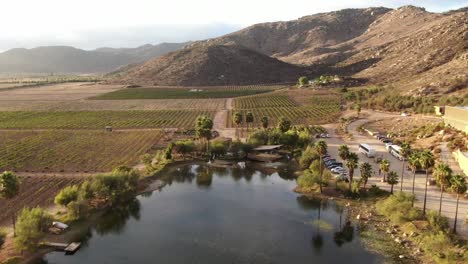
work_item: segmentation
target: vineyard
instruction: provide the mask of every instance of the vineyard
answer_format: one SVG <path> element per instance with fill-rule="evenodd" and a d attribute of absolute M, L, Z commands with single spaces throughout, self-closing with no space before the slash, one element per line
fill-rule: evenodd
<path fill-rule="evenodd" d="M 119 132 L 113 132 L 82 130 L 69 131 L 57 130 L 53 131 L 0 131 L 0 171 L 9 170 L 27 172 L 100 172 L 110 171 L 115 167 L 121 165 L 133 166 L 137 164 L 141 156 L 151 150 L 162 138 L 164 132 L 154 130 Z"/>
<path fill-rule="evenodd" d="M 60 111 L 54 112 L 32 111 L 8 111 L 0 112 L 0 128 L 3 129 L 104 129 L 106 125 L 122 129 L 131 128 L 192 128 L 197 117 L 200 115 L 214 116 L 214 112 L 201 110 L 156 110 L 150 111 L 137 110 L 133 111 Z"/>
<path fill-rule="evenodd" d="M 227 124 L 231 127 L 236 127 L 231 118 L 234 112 L 241 112 L 245 118 L 246 113 L 251 112 L 254 116 L 254 121 L 253 126 L 259 127 L 261 124 L 260 119 L 264 116 L 269 118 L 270 127 L 275 125 L 280 117 L 284 117 L 296 125 L 303 124 L 314 124 L 331 122 L 339 116 L 341 108 L 341 100 L 340 96 L 334 94 L 310 93 L 303 99 L 305 103 L 301 104 L 289 96 L 288 92 L 276 92 L 272 93 L 236 98 L 234 101 L 234 110 L 229 112 Z M 246 126 L 245 121 L 243 126 Z"/>
<path fill-rule="evenodd" d="M 107 100 L 141 99 L 186 99 L 209 98 L 227 98 L 251 95 L 259 94 L 269 92 L 277 89 L 284 88 L 284 86 L 269 86 L 255 85 L 253 86 L 235 86 L 213 87 L 176 87 L 168 88 L 170 87 L 152 88 L 127 88 L 107 93 L 90 98 L 90 99 Z"/>
<path fill-rule="evenodd" d="M 65 177 L 57 176 L 53 177 L 45 176 L 35 176 L 31 177 L 20 177 L 21 184 L 19 194 L 10 200 L 0 199 L 0 208 L 3 208 L 0 212 L 0 223 L 9 222 L 13 213 L 17 214 L 25 206 L 32 208 L 32 207 L 41 206 L 45 207 L 53 204 L 53 200 L 56 194 L 62 189 L 67 186 L 80 183 L 84 181 L 84 179 L 80 177 Z"/>

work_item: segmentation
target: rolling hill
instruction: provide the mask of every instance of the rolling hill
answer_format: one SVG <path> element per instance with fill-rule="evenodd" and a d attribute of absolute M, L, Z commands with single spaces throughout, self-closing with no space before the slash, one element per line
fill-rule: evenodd
<path fill-rule="evenodd" d="M 156 45 L 146 45 L 135 48 L 116 49 L 110 48 L 103 48 L 87 51 L 66 46 L 55 46 L 41 47 L 30 49 L 25 49 L 19 48 L 0 53 L 0 73 L 105 73 L 116 69 L 127 64 L 139 62 L 163 55 L 170 52 L 181 48 L 188 43 L 163 43 Z"/>

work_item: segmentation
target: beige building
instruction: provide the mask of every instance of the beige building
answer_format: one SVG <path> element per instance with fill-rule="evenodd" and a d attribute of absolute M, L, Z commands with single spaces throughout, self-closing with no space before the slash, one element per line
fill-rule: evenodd
<path fill-rule="evenodd" d="M 445 125 L 449 125 L 454 128 L 464 132 L 468 134 L 468 106 L 456 106 L 458 107 L 445 106 L 444 109 L 443 113 L 444 113 L 443 117 Z"/>

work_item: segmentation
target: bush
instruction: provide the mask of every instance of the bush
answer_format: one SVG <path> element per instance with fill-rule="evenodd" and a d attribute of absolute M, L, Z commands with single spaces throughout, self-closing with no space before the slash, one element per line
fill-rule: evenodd
<path fill-rule="evenodd" d="M 89 209 L 88 205 L 86 201 L 72 201 L 67 205 L 68 217 L 69 215 L 69 220 L 78 220 L 84 218 L 88 215 Z"/>
<path fill-rule="evenodd" d="M 434 260 L 438 263 L 464 263 L 464 257 L 459 255 L 455 246 L 448 235 L 443 232 L 438 232 L 436 233 L 427 235 L 422 238 L 421 243 L 422 248 L 427 252 L 432 255 Z"/>
<path fill-rule="evenodd" d="M 420 215 L 420 211 L 417 209 L 412 207 L 412 202 L 414 198 L 414 195 L 402 192 L 396 192 L 395 194 L 381 201 L 377 202 L 376 206 L 379 213 L 385 216 L 390 219 L 394 223 L 399 224 L 417 219 Z"/>
<path fill-rule="evenodd" d="M 78 196 L 78 200 L 88 200 L 93 198 L 94 197 L 93 192 L 91 186 L 91 182 L 88 180 L 87 180 L 80 185 Z"/>
<path fill-rule="evenodd" d="M 17 220 L 16 227 L 16 236 L 14 241 L 15 245 L 18 250 L 32 250 L 36 249 L 38 244 L 44 233 L 50 226 L 52 222 L 52 218 L 41 208 L 24 208 L 19 215 Z"/>
<path fill-rule="evenodd" d="M 438 232 L 440 231 L 444 232 L 448 232 L 449 228 L 449 223 L 447 217 L 440 215 L 439 214 L 439 213 L 433 210 L 429 210 L 426 215 L 426 217 L 429 223 L 433 230 Z"/>
<path fill-rule="evenodd" d="M 299 160 L 299 165 L 301 169 L 305 169 L 309 167 L 314 160 L 318 160 L 320 157 L 317 151 L 314 146 L 308 146 L 304 152 L 302 154 Z"/>
<path fill-rule="evenodd" d="M 62 206 L 67 206 L 70 202 L 75 201 L 78 199 L 78 194 L 79 188 L 77 185 L 74 185 L 63 188 L 57 195 L 56 195 L 54 200 L 55 204 Z"/>
<path fill-rule="evenodd" d="M 316 186 L 319 182 L 319 178 L 320 176 L 317 172 L 309 170 L 305 170 L 301 176 L 299 176 L 297 182 L 298 182 L 298 186 L 306 190 L 310 190 Z"/>
<path fill-rule="evenodd" d="M 133 197 L 136 193 L 138 185 L 139 176 L 138 171 L 132 170 L 129 172 L 121 172 L 115 171 L 109 174 L 101 174 L 96 176 L 91 185 L 91 189 L 96 198 L 104 200 L 111 206 L 120 201 L 124 201 L 129 199 Z"/>

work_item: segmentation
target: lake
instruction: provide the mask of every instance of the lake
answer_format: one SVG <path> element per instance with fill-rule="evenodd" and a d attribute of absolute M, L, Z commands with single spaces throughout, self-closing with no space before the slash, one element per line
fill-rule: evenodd
<path fill-rule="evenodd" d="M 261 164 L 249 163 L 242 169 L 213 168 L 201 163 L 195 163 L 168 168 L 161 174 L 168 183 L 162 190 L 140 195 L 132 202 L 105 215 L 84 235 L 82 248 L 75 255 L 66 255 L 62 252 L 53 252 L 46 255 L 40 263 L 113 263 L 201 263 L 206 264 L 237 263 L 381 263 L 382 258 L 365 250 L 361 243 L 356 230 L 346 219 L 346 209 L 331 200 L 311 200 L 292 191 L 296 185 L 292 168 L 283 163 Z"/>

